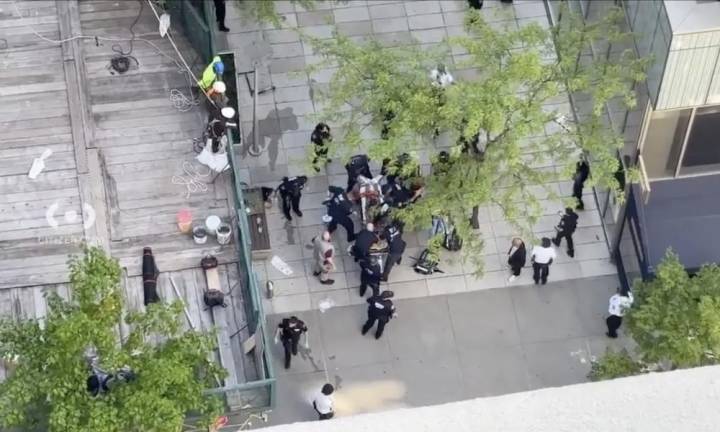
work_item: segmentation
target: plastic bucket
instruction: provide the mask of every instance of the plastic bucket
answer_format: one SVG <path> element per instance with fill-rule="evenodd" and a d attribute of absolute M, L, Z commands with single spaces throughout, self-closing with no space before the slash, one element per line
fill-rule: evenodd
<path fill-rule="evenodd" d="M 231 239 L 232 230 L 230 225 L 226 223 L 221 223 L 218 227 L 216 231 L 217 240 L 219 244 L 224 245 L 229 244 Z"/>
<path fill-rule="evenodd" d="M 190 210 L 186 209 L 181 209 L 177 214 L 177 220 L 178 228 L 181 233 L 187 234 L 191 232 L 192 226 L 192 215 Z"/>
<path fill-rule="evenodd" d="M 221 223 L 221 219 L 217 216 L 213 215 L 206 217 L 205 223 L 205 227 L 207 231 L 207 233 L 211 235 L 215 235 L 217 229 L 220 225 Z"/>
<path fill-rule="evenodd" d="M 196 226 L 198 227 L 193 228 L 192 232 L 193 234 L 193 239 L 196 244 L 205 244 L 207 241 L 207 233 L 205 228 L 200 226 Z"/>

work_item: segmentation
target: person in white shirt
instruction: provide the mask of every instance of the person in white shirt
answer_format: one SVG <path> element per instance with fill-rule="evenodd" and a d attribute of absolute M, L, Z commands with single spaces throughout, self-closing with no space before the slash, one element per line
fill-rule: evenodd
<path fill-rule="evenodd" d="M 432 84 L 438 87 L 444 88 L 454 83 L 454 79 L 450 73 L 446 69 L 444 65 L 441 64 L 431 71 L 430 76 L 432 80 Z"/>
<path fill-rule="evenodd" d="M 321 392 L 313 399 L 313 407 L 319 416 L 319 420 L 326 420 L 330 419 L 334 416 L 333 403 L 333 399 L 332 395 L 334 391 L 334 387 L 328 383 L 322 386 Z"/>
<path fill-rule="evenodd" d="M 611 338 L 618 338 L 617 331 L 622 323 L 622 318 L 633 303 L 634 299 L 631 291 L 623 292 L 618 288 L 616 293 L 609 300 L 609 310 L 608 308 L 609 315 L 606 320 L 608 331 L 606 335 Z"/>
<path fill-rule="evenodd" d="M 539 284 L 541 282 L 543 285 L 547 283 L 547 279 L 549 274 L 549 267 L 550 265 L 556 257 L 556 252 L 551 246 L 551 239 L 544 237 L 541 240 L 541 245 L 534 246 L 531 253 L 531 259 L 533 266 L 533 277 L 535 284 Z"/>

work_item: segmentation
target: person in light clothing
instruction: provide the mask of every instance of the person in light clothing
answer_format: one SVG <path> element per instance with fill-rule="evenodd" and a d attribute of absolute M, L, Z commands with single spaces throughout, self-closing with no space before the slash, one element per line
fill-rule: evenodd
<path fill-rule="evenodd" d="M 547 279 L 549 274 L 549 268 L 556 256 L 556 252 L 551 246 L 551 240 L 545 237 L 541 239 L 541 245 L 537 245 L 532 248 L 531 259 L 533 266 L 533 278 L 536 285 L 542 282 L 543 285 L 547 283 Z"/>
<path fill-rule="evenodd" d="M 334 388 L 331 384 L 327 383 L 322 388 L 319 394 L 316 395 L 312 402 L 313 407 L 319 416 L 319 420 L 326 420 L 330 419 L 334 416 L 333 403 L 334 403 L 332 395 L 334 392 Z"/>
<path fill-rule="evenodd" d="M 606 335 L 611 338 L 617 338 L 617 331 L 622 323 L 622 318 L 633 303 L 634 299 L 631 291 L 623 292 L 618 288 L 617 292 L 609 300 L 609 315 L 606 320 L 608 331 Z"/>
<path fill-rule="evenodd" d="M 335 269 L 334 260 L 334 247 L 331 240 L 331 235 L 328 231 L 324 231 L 321 236 L 318 236 L 312 239 L 313 247 L 313 256 L 314 260 L 313 273 L 314 276 L 319 276 L 320 283 L 326 285 L 330 285 L 334 283 L 334 280 L 329 278 L 329 273 Z"/>

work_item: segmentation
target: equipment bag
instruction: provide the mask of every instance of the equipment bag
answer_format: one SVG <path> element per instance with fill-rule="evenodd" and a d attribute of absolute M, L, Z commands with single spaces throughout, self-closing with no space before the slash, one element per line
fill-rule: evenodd
<path fill-rule="evenodd" d="M 416 262 L 412 269 L 419 274 L 430 275 L 436 272 L 442 272 L 437 268 L 438 262 L 430 258 L 430 254 L 428 249 L 424 249 L 418 258 L 416 258 Z"/>
<path fill-rule="evenodd" d="M 461 250 L 463 242 L 461 238 L 457 235 L 457 231 L 454 227 L 450 232 L 445 234 L 443 241 L 443 247 L 450 251 L 457 251 Z"/>

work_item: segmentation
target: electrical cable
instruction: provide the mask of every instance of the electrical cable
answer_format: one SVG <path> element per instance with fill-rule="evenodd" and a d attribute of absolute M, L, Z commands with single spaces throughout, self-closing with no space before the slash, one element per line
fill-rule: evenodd
<path fill-rule="evenodd" d="M 132 59 L 139 68 L 139 62 L 136 57 L 132 56 L 133 48 L 134 48 L 133 43 L 136 37 L 136 35 L 133 29 L 138 22 L 144 9 L 144 2 L 141 0 L 137 0 L 139 4 L 140 8 L 137 15 L 129 28 L 131 34 L 131 38 L 129 41 L 129 48 L 127 52 L 124 51 L 119 43 L 111 45 L 111 50 L 117 54 L 110 60 L 110 68 L 121 75 L 130 69 L 130 60 Z"/>

